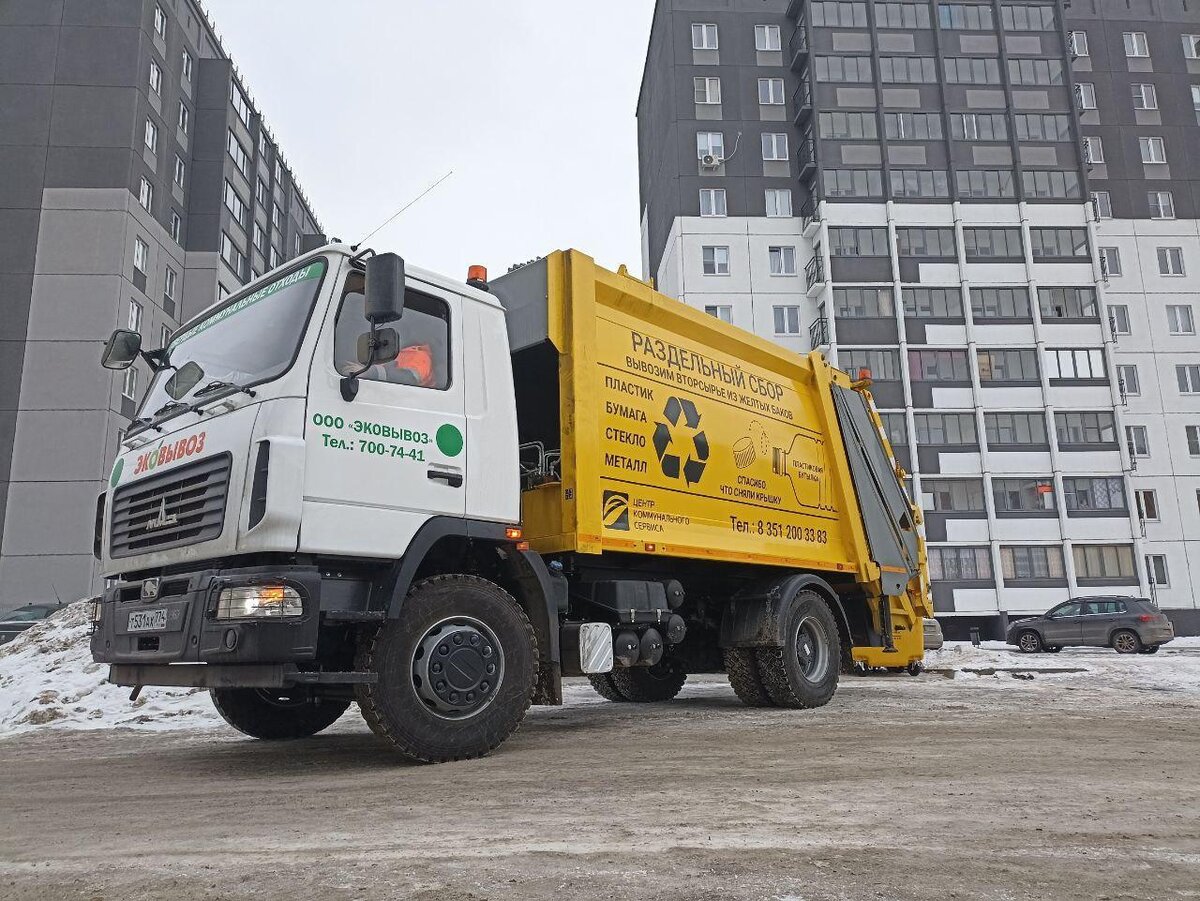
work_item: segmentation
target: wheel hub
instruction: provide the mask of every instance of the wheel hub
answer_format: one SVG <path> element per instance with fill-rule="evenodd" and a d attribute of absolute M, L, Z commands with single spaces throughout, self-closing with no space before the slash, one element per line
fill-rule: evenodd
<path fill-rule="evenodd" d="M 800 669 L 806 679 L 817 682 L 824 676 L 827 658 L 827 645 L 825 633 L 819 622 L 811 617 L 805 617 L 798 626 L 795 643 L 796 653 Z"/>
<path fill-rule="evenodd" d="M 419 697 L 435 714 L 448 719 L 465 719 L 476 714 L 490 703 L 503 677 L 503 649 L 495 635 L 485 624 L 472 618 L 462 617 L 444 621 L 431 628 L 415 647 L 412 664 L 413 685 Z"/>

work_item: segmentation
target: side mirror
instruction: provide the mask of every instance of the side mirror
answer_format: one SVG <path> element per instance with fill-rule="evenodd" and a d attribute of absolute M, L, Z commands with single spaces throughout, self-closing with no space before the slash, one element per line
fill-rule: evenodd
<path fill-rule="evenodd" d="M 389 327 L 362 334 L 359 338 L 357 344 L 357 361 L 364 366 L 370 366 L 389 362 L 395 359 L 400 351 L 398 331 Z"/>
<path fill-rule="evenodd" d="M 178 401 L 194 388 L 204 376 L 203 368 L 193 361 L 188 361 L 171 376 L 164 385 L 164 390 L 173 400 Z"/>
<path fill-rule="evenodd" d="M 381 325 L 401 318 L 404 307 L 405 285 L 405 266 L 403 258 L 394 253 L 376 254 L 366 261 L 366 281 L 364 311 L 365 318 L 374 325 Z"/>
<path fill-rule="evenodd" d="M 102 366 L 107 369 L 114 370 L 127 370 L 140 355 L 142 340 L 141 334 L 133 331 L 118 329 L 113 332 L 105 346 L 101 360 Z"/>

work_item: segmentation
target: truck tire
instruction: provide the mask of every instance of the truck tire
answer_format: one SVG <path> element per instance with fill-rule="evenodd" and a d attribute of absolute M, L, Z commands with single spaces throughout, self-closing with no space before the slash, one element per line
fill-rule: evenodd
<path fill-rule="evenodd" d="M 360 637 L 355 669 L 378 674 L 377 682 L 356 685 L 356 697 L 368 726 L 404 757 L 415 762 L 431 763 L 480 757 L 495 749 L 517 729 L 532 702 L 536 682 L 537 641 L 528 616 L 505 590 L 484 578 L 462 574 L 433 576 L 412 586 L 397 618 Z"/>
<path fill-rule="evenodd" d="M 210 689 L 210 696 L 219 714 L 230 726 L 251 737 L 263 740 L 283 740 L 309 737 L 320 732 L 338 720 L 349 706 L 350 701 L 330 699 L 315 699 L 302 691 L 290 697 L 286 689 L 233 688 L 229 689 Z"/>
<path fill-rule="evenodd" d="M 836 621 L 831 610 L 820 596 L 809 590 L 797 594 L 787 614 L 784 646 L 780 648 L 769 647 L 756 649 L 756 657 L 763 686 L 776 706 L 789 708 L 812 708 L 824 705 L 831 699 L 837 686 L 840 664 L 840 646 Z"/>
<path fill-rule="evenodd" d="M 648 703 L 668 701 L 674 698 L 681 689 L 687 678 L 687 672 L 675 662 L 663 661 L 651 667 L 637 667 L 616 669 L 609 674 L 613 685 L 626 701 L 637 703 Z"/>
<path fill-rule="evenodd" d="M 612 673 L 602 673 L 600 674 L 589 674 L 588 679 L 594 690 L 602 697 L 613 702 L 625 702 L 626 699 L 613 682 L 611 677 Z"/>
<path fill-rule="evenodd" d="M 767 707 L 775 705 L 762 683 L 755 650 L 751 648 L 729 648 L 724 650 L 725 665 L 730 684 L 739 700 L 746 706 L 755 707 Z"/>

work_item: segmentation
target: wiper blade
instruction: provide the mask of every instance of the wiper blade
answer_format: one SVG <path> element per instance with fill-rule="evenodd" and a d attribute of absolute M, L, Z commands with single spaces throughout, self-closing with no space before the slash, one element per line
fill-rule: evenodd
<path fill-rule="evenodd" d="M 154 417 L 158 417 L 178 409 L 183 410 L 191 409 L 189 405 L 176 401 L 169 401 L 154 412 Z"/>
<path fill-rule="evenodd" d="M 138 432 L 147 428 L 152 428 L 161 433 L 162 428 L 153 422 L 153 417 L 140 417 L 131 421 L 130 425 L 126 432 L 127 435 Z"/>
<path fill-rule="evenodd" d="M 205 395 L 214 393 L 218 391 L 229 389 L 235 392 L 244 393 L 251 397 L 255 397 L 257 393 L 247 387 L 240 386 L 230 382 L 221 380 L 215 380 L 194 392 L 193 398 L 199 398 Z"/>

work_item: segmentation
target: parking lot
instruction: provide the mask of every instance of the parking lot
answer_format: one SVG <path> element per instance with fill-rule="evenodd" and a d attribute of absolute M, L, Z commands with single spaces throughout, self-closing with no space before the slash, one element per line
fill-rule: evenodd
<path fill-rule="evenodd" d="M 218 727 L 171 732 L 36 730 L 0 742 L 5 777 L 0 784 L 0 895 L 10 898 L 240 898 L 268 894 L 298 898 L 545 899 L 562 897 L 694 899 L 975 898 L 1179 898 L 1200 896 L 1200 688 L 1163 673 L 1196 672 L 1200 648 L 1193 645 L 1130 660 L 1099 649 L 1032 658 L 994 651 L 979 660 L 1089 669 L 1085 673 L 976 676 L 962 671 L 971 649 L 951 649 L 941 657 L 949 674 L 845 679 L 830 707 L 810 712 L 745 709 L 720 676 L 697 679 L 675 703 L 647 706 L 602 703 L 585 684 L 571 685 L 565 708 L 534 708 L 519 733 L 489 759 L 430 767 L 398 766 L 352 711 L 328 734 L 289 745 L 254 743 Z"/>

